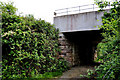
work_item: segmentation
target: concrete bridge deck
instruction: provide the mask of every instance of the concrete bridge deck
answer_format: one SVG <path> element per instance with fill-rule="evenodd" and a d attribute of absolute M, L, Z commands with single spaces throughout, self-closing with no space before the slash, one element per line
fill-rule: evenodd
<path fill-rule="evenodd" d="M 97 30 L 99 30 L 97 26 L 100 25 L 102 25 L 102 21 L 101 17 L 103 16 L 103 12 L 93 11 L 89 12 L 81 13 L 76 14 L 66 15 L 54 17 L 54 21 L 55 27 L 59 29 L 61 33 L 62 32 L 67 32 L 82 31 Z M 107 11 L 109 11 L 108 9 Z"/>
<path fill-rule="evenodd" d="M 90 4 L 86 5 L 83 5 L 74 7 L 61 9 L 55 10 L 54 15 L 55 15 L 54 20 L 55 27 L 59 29 L 61 33 L 62 32 L 68 32 L 81 31 L 96 30 L 98 30 L 98 26 L 97 28 L 98 25 L 102 25 L 102 21 L 101 17 L 102 17 L 104 12 L 98 12 L 98 11 L 100 8 L 95 4 Z M 108 12 L 111 7 L 112 6 L 109 6 L 104 9 L 105 10 Z"/>

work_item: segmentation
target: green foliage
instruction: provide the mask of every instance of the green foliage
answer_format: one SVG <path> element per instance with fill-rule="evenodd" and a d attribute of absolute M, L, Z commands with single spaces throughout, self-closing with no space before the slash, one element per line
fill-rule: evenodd
<path fill-rule="evenodd" d="M 0 6 L 2 9 L 2 52 L 3 50 L 2 59 L 2 77 L 3 79 L 14 78 L 22 78 L 37 77 L 39 78 L 40 76 L 41 75 L 52 72 L 62 72 L 66 70 L 67 70 L 68 67 L 67 66 L 66 61 L 57 59 L 57 56 L 60 51 L 59 47 L 58 46 L 58 35 L 59 31 L 54 28 L 50 23 L 43 21 L 45 20 L 37 19 L 39 20 L 35 19 L 32 15 L 25 16 L 27 17 L 19 16 L 18 16 L 15 14 L 17 9 L 13 6 L 13 3 L 4 3 L 0 2 Z M 53 75 L 56 76 L 58 75 Z"/>
<path fill-rule="evenodd" d="M 95 5 L 96 3 L 100 9 L 100 11 L 105 11 L 103 9 L 107 7 L 109 3 L 110 5 L 110 2 L 108 2 L 105 0 L 93 0 L 95 1 Z"/>
<path fill-rule="evenodd" d="M 99 28 L 103 31 L 102 34 L 103 38 L 102 42 L 98 44 L 98 61 L 102 62 L 104 64 L 97 67 L 95 73 L 93 74 L 97 74 L 97 77 L 95 78 L 100 79 L 107 80 L 105 79 L 112 80 L 110 79 L 119 80 L 120 78 L 119 74 L 120 76 L 120 2 L 114 2 L 111 4 L 108 2 L 101 2 L 99 3 L 97 4 L 99 5 L 101 9 L 109 5 L 113 6 L 112 7 L 110 10 L 110 12 L 105 12 L 104 10 L 104 16 L 103 14 L 102 21 L 103 25 Z M 102 5 L 103 7 L 100 6 Z"/>

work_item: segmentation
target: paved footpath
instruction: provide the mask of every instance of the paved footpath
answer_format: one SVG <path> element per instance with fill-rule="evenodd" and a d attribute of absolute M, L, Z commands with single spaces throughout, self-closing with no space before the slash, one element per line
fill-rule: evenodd
<path fill-rule="evenodd" d="M 78 67 L 74 67 L 67 71 L 63 73 L 63 75 L 58 79 L 61 80 L 80 80 L 80 74 L 85 75 L 87 75 L 87 71 L 88 69 L 93 70 L 94 70 L 94 67 L 92 66 L 76 66 Z"/>

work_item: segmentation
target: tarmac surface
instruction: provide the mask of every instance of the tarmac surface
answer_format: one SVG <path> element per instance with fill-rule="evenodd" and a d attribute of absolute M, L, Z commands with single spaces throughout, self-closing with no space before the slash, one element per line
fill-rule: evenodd
<path fill-rule="evenodd" d="M 88 68 L 90 70 L 95 70 L 94 67 L 95 66 L 75 66 L 77 67 L 73 67 L 69 70 L 63 73 L 63 75 L 57 80 L 84 80 L 79 76 L 82 75 L 87 75 L 88 73 L 87 72 Z"/>

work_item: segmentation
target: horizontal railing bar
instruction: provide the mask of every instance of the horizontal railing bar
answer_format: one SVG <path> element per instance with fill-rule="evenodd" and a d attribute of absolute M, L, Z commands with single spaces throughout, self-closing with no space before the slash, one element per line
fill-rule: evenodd
<path fill-rule="evenodd" d="M 86 5 L 83 5 L 74 7 L 66 8 L 55 10 L 56 11 L 64 10 L 74 8 L 84 7 L 85 6 L 94 5 L 96 4 L 90 4 Z"/>
<path fill-rule="evenodd" d="M 56 14 L 67 13 L 67 11 L 65 12 L 60 12 Z"/>
<path fill-rule="evenodd" d="M 55 10 L 54 14 L 56 16 L 58 14 L 60 15 L 61 14 L 61 15 L 64 15 L 67 14 L 68 15 L 68 14 L 73 14 L 74 11 L 76 13 L 76 12 L 79 12 L 79 13 L 87 11 L 87 12 L 92 10 L 94 11 L 94 10 L 98 10 L 99 8 L 98 5 L 95 4 L 81 5 L 82 6 L 70 7 L 70 8 L 63 8 L 63 9 L 58 9 L 58 10 Z M 107 8 L 109 7 L 109 8 L 111 8 L 111 6 L 106 7 Z M 87 10 L 89 10 L 87 11 Z"/>
<path fill-rule="evenodd" d="M 90 9 L 92 9 L 94 8 L 84 8 L 86 9 L 74 10 L 70 11 L 58 12 L 57 14 L 70 12 L 78 11 Z M 100 8 L 98 7 L 94 7 L 95 10 L 96 8 Z"/>
<path fill-rule="evenodd" d="M 73 8 L 77 8 L 87 6 L 92 5 L 94 4 L 87 4 L 89 5 L 84 5 L 73 7 L 67 8 L 69 9 Z"/>
<path fill-rule="evenodd" d="M 81 12 L 80 10 L 65 11 L 65 12 L 60 12 L 56 14 L 61 14 L 61 13 L 68 13 L 68 12 L 77 12 L 77 11 Z M 81 10 L 87 10 L 87 9 L 91 10 L 90 9 L 93 9 L 93 8 L 81 9 Z M 95 8 L 94 9 L 95 9 Z"/>
<path fill-rule="evenodd" d="M 68 8 L 65 8 L 56 10 L 54 11 L 66 10 L 70 8 Z"/>
<path fill-rule="evenodd" d="M 87 8 L 83 9 L 80 10 L 83 10 L 94 9 L 92 8 Z"/>

